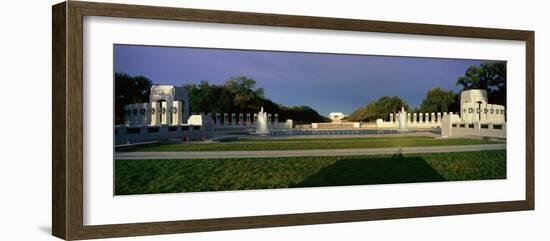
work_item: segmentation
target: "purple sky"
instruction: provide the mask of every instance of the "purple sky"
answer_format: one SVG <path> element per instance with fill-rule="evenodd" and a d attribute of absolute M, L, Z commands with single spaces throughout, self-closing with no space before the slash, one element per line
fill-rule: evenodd
<path fill-rule="evenodd" d="M 144 75 L 156 84 L 179 85 L 186 83 L 198 83 L 202 80 L 207 80 L 213 84 L 221 84 L 230 77 L 244 75 L 257 80 L 257 87 L 264 88 L 266 97 L 278 103 L 288 106 L 307 105 L 326 115 L 331 112 L 342 112 L 349 114 L 358 108 L 384 95 L 400 97 L 412 107 L 419 106 L 427 91 L 434 87 L 440 87 L 446 90 L 461 90 L 455 84 L 458 77 L 463 75 L 466 69 L 472 65 L 478 65 L 484 61 L 470 60 L 355 55 L 239 50 L 120 45 L 114 45 L 114 68 L 116 72 L 122 72 L 132 75 Z"/>

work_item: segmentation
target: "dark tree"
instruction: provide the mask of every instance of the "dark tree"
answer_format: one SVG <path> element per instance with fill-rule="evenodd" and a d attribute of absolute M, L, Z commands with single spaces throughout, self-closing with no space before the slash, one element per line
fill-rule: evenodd
<path fill-rule="evenodd" d="M 208 83 L 208 81 L 203 81 L 199 84 L 188 84 L 184 85 L 189 95 L 190 111 L 197 113 L 201 112 L 228 113 L 257 113 L 262 106 L 266 112 L 279 114 L 279 121 L 283 121 L 287 119 L 292 119 L 297 123 L 327 122 L 329 119 L 319 114 L 313 109 L 307 106 L 285 107 L 274 102 L 264 97 L 264 89 L 256 87 L 256 80 L 243 76 L 229 78 L 223 85 L 213 85 Z"/>
<path fill-rule="evenodd" d="M 383 119 L 387 119 L 390 113 L 396 113 L 400 111 L 403 106 L 408 111 L 408 105 L 402 100 L 396 96 L 391 97 L 387 96 L 383 96 L 377 100 L 369 103 L 367 106 L 358 109 L 348 116 L 348 121 L 374 121 L 379 118 Z"/>
<path fill-rule="evenodd" d="M 451 112 L 449 111 L 455 112 L 459 111 L 459 106 L 458 95 L 450 91 L 445 91 L 438 87 L 437 87 L 428 91 L 418 110 L 420 112 Z"/>
<path fill-rule="evenodd" d="M 128 104 L 140 103 L 144 103 L 149 102 L 149 97 L 152 84 L 151 80 L 143 76 L 131 76 L 125 73 L 115 73 L 115 124 L 124 124 L 124 106 Z"/>
<path fill-rule="evenodd" d="M 477 66 L 470 66 L 463 77 L 459 77 L 456 84 L 462 86 L 463 90 L 476 89 L 486 89 L 490 103 L 506 105 L 506 62 L 487 62 Z"/>

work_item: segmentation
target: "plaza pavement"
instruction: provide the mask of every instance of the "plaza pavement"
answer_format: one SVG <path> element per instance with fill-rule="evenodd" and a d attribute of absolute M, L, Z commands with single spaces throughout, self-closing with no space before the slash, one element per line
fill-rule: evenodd
<path fill-rule="evenodd" d="M 199 159 L 222 158 L 249 158 L 272 157 L 292 157 L 315 156 L 351 156 L 362 155 L 401 154 L 424 153 L 459 152 L 491 150 L 501 150 L 506 149 L 506 143 L 498 144 L 466 145 L 444 146 L 406 147 L 398 148 L 393 147 L 389 148 L 373 148 L 351 149 L 334 149 L 312 150 L 284 150 L 248 151 L 204 151 L 182 152 L 119 152 L 115 153 L 115 159 L 123 160 L 124 159 Z"/>

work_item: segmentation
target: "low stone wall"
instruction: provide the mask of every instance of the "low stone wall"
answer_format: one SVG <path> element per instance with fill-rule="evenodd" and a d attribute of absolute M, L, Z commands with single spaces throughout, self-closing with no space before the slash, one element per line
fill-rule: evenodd
<path fill-rule="evenodd" d="M 340 122 L 334 123 L 313 123 L 311 124 L 311 128 L 316 129 L 348 129 L 359 128 L 361 127 L 361 123 L 357 122 Z"/>
<path fill-rule="evenodd" d="M 190 141 L 207 139 L 212 137 L 213 133 L 212 131 L 204 130 L 201 126 L 193 125 L 181 125 L 177 126 L 138 126 L 134 127 L 128 126 L 119 126 L 115 127 L 115 145 L 138 143 L 175 139 L 179 139 L 183 140 L 187 139 Z"/>
<path fill-rule="evenodd" d="M 409 121 L 408 123 L 407 121 L 407 128 L 412 129 L 424 129 L 439 128 L 440 126 L 440 121 L 428 122 L 413 122 Z M 376 127 L 378 128 L 389 129 L 395 129 L 399 128 L 399 122 L 388 122 L 381 119 L 377 119 L 376 123 Z"/>
<path fill-rule="evenodd" d="M 441 125 L 441 137 L 463 137 L 472 136 L 489 137 L 506 138 L 506 123 L 475 122 L 471 123 L 462 121 L 458 116 L 446 116 L 448 117 L 443 117 Z"/>

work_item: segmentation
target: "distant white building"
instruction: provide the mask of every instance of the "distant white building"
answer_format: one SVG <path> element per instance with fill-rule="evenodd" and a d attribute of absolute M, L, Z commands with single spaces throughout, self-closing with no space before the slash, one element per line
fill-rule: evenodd
<path fill-rule="evenodd" d="M 339 121 L 345 118 L 346 117 L 348 116 L 346 115 L 341 112 L 331 112 L 329 115 L 329 119 L 331 119 L 333 121 Z"/>

